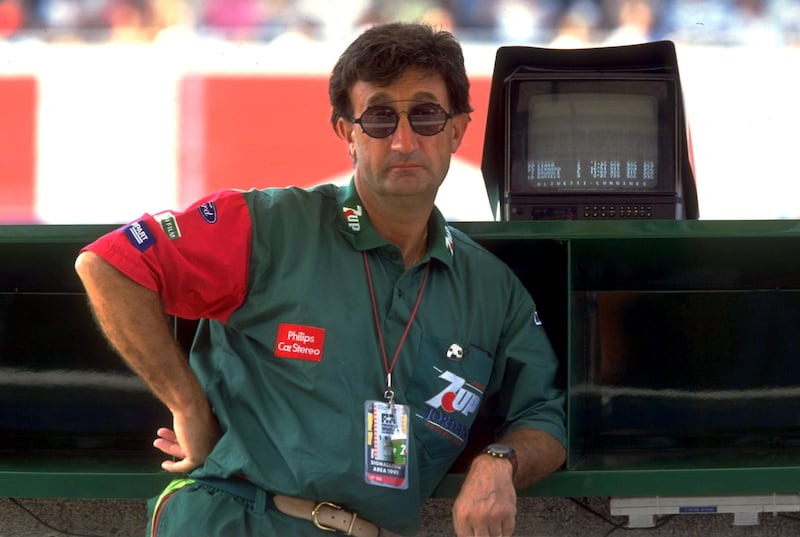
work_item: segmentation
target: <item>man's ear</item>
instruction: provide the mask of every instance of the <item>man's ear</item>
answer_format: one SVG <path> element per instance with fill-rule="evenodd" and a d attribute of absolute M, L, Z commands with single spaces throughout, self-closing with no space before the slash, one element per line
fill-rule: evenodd
<path fill-rule="evenodd" d="M 335 131 L 337 136 L 349 143 L 353 143 L 353 134 L 354 124 L 340 117 L 336 123 Z"/>
<path fill-rule="evenodd" d="M 468 126 L 471 119 L 468 113 L 456 114 L 452 119 L 451 140 L 451 150 L 454 154 L 461 145 Z"/>
<path fill-rule="evenodd" d="M 356 146 L 354 136 L 354 124 L 342 118 L 338 118 L 336 125 L 336 134 L 342 139 L 348 143 L 348 153 L 355 162 L 356 156 Z"/>

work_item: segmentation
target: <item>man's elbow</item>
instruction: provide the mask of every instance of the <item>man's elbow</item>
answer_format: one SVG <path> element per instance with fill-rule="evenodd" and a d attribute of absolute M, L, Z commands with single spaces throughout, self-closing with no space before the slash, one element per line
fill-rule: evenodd
<path fill-rule="evenodd" d="M 74 267 L 76 272 L 81 280 L 85 284 L 96 273 L 98 265 L 102 260 L 102 258 L 93 252 L 89 251 L 82 251 L 76 259 Z"/>
<path fill-rule="evenodd" d="M 90 298 L 95 295 L 98 291 L 112 289 L 121 285 L 120 281 L 122 274 L 117 271 L 110 263 L 97 253 L 90 251 L 83 251 L 77 257 L 75 263 L 75 270 L 85 289 Z"/>
<path fill-rule="evenodd" d="M 565 446 L 559 442 L 557 442 L 558 445 L 556 449 L 556 455 L 554 458 L 554 467 L 555 465 L 554 471 L 560 468 L 565 464 L 566 460 L 566 455 L 567 455 Z"/>

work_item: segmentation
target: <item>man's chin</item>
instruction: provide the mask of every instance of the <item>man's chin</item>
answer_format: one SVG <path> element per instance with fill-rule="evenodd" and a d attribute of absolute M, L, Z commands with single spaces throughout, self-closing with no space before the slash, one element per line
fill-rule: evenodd
<path fill-rule="evenodd" d="M 426 199 L 431 197 L 435 197 L 437 190 L 428 182 L 423 183 L 407 184 L 394 184 L 388 187 L 386 192 L 398 198 L 421 199 Z"/>
<path fill-rule="evenodd" d="M 404 192 L 411 194 L 420 194 L 429 193 L 438 189 L 441 182 L 437 183 L 428 172 L 424 172 L 420 169 L 408 170 L 393 170 L 388 174 L 386 184 L 387 187 L 399 193 Z"/>

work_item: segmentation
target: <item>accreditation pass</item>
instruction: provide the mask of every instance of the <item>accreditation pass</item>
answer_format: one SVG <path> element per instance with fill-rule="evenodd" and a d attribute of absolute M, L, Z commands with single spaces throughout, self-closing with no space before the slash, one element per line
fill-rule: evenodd
<path fill-rule="evenodd" d="M 375 400 L 366 402 L 365 409 L 366 420 L 365 473 L 365 481 L 371 485 L 399 489 L 408 489 L 409 431 L 409 406 Z"/>

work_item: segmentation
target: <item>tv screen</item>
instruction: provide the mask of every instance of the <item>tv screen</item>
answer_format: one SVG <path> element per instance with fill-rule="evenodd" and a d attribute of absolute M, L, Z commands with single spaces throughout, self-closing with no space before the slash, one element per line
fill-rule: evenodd
<path fill-rule="evenodd" d="M 553 78 L 552 73 L 545 80 L 531 80 L 524 74 L 509 82 L 509 141 L 508 145 L 509 179 L 508 194 L 582 194 L 675 193 L 675 137 L 674 85 L 668 80 L 627 79 L 591 81 Z"/>

